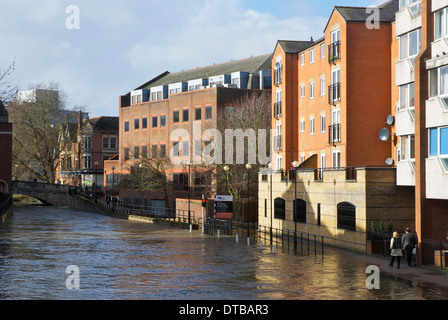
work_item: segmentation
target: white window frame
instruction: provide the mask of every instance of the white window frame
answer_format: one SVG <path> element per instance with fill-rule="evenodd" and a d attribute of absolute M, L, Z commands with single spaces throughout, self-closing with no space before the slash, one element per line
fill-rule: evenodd
<path fill-rule="evenodd" d="M 300 98 L 304 98 L 305 96 L 305 85 L 301 85 L 300 88 Z"/>
<path fill-rule="evenodd" d="M 324 43 L 320 45 L 321 54 L 320 57 L 321 55 L 321 60 L 325 58 L 326 54 L 326 50 L 325 43 Z"/>
<path fill-rule="evenodd" d="M 314 135 L 315 134 L 314 125 L 314 117 L 310 117 L 310 135 Z"/>
<path fill-rule="evenodd" d="M 320 117 L 320 126 L 321 130 L 320 131 L 321 133 L 325 133 L 326 131 L 326 123 L 325 114 L 321 114 Z"/>
<path fill-rule="evenodd" d="M 422 43 L 421 39 L 422 37 L 421 32 L 422 28 L 418 28 L 418 29 L 413 30 L 399 37 L 399 57 L 400 61 L 404 60 L 409 59 L 413 62 L 415 58 L 419 53 L 420 52 L 422 47 Z M 409 40 L 412 34 L 413 34 L 416 33 L 417 37 L 417 51 L 416 53 L 411 55 L 410 52 L 411 47 L 410 46 L 410 42 Z M 403 48 L 403 44 L 402 40 L 406 38 L 406 48 Z"/>
<path fill-rule="evenodd" d="M 324 77 L 320 79 L 320 94 L 321 96 L 325 96 L 326 94 L 326 81 L 325 77 Z"/>
<path fill-rule="evenodd" d="M 335 150 L 333 151 L 332 152 L 332 159 L 331 164 L 332 168 L 339 168 L 341 164 L 341 160 L 340 158 L 341 154 L 340 150 Z"/>
<path fill-rule="evenodd" d="M 278 171 L 282 169 L 282 157 L 281 155 L 277 155 L 276 158 L 276 170 Z"/>
<path fill-rule="evenodd" d="M 312 81 L 312 83 L 311 81 L 309 85 L 310 89 L 310 100 L 313 99 L 314 99 L 315 88 L 314 81 Z"/>
<path fill-rule="evenodd" d="M 310 50 L 309 53 L 310 57 L 309 58 L 310 60 L 310 64 L 313 64 L 315 62 L 314 59 L 314 48 Z"/>
<path fill-rule="evenodd" d="M 303 52 L 300 56 L 300 64 L 301 66 L 305 65 L 305 55 Z"/>
<path fill-rule="evenodd" d="M 325 168 L 326 166 L 326 155 L 323 151 L 323 153 L 321 153 L 320 158 L 321 168 Z"/>
<path fill-rule="evenodd" d="M 300 122 L 300 132 L 303 132 L 301 133 L 305 132 L 305 119 L 301 119 Z"/>

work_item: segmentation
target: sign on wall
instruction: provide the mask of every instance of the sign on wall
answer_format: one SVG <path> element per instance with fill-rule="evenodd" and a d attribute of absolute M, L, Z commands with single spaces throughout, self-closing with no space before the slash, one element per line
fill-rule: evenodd
<path fill-rule="evenodd" d="M 232 219 L 233 217 L 233 196 L 227 195 L 216 195 L 215 198 L 214 206 L 215 214 L 215 218 L 220 219 Z"/>

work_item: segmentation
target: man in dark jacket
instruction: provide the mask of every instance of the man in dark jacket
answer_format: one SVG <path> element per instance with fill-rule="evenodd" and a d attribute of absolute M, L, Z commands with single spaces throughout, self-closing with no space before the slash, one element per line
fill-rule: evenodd
<path fill-rule="evenodd" d="M 415 247 L 416 247 L 417 241 L 415 234 L 411 232 L 410 228 L 406 228 L 406 231 L 404 235 L 403 233 L 402 240 L 402 244 L 404 248 L 405 249 L 408 266 L 412 266 L 412 252 Z"/>

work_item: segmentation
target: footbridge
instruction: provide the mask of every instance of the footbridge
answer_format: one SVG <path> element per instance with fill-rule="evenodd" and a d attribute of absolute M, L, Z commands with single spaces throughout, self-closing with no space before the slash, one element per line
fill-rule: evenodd
<path fill-rule="evenodd" d="M 37 199 L 41 201 L 44 205 L 59 206 L 68 206 L 68 199 L 70 192 L 70 186 L 61 185 L 59 184 L 51 184 L 38 182 L 12 181 L 12 194 L 18 194 L 27 195 Z"/>

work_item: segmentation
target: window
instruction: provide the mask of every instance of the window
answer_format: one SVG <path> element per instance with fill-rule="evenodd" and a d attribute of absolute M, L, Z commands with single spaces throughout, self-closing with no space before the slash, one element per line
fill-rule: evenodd
<path fill-rule="evenodd" d="M 182 154 L 184 157 L 188 157 L 190 153 L 188 152 L 190 151 L 189 148 L 189 141 L 183 141 L 182 144 Z"/>
<path fill-rule="evenodd" d="M 320 132 L 323 133 L 326 131 L 326 127 L 325 114 L 321 114 L 323 115 L 320 115 Z"/>
<path fill-rule="evenodd" d="M 400 48 L 400 58 L 401 60 L 409 58 L 415 58 L 416 55 L 420 52 L 421 48 L 421 29 L 418 29 L 403 35 L 400 38 L 399 44 Z"/>
<path fill-rule="evenodd" d="M 346 202 L 342 202 L 337 205 L 337 228 L 340 229 L 351 231 L 356 231 L 356 207 L 350 203 Z"/>
<path fill-rule="evenodd" d="M 321 78 L 320 81 L 320 94 L 321 96 L 325 96 L 326 92 L 326 83 L 325 78 Z"/>
<path fill-rule="evenodd" d="M 180 149 L 179 142 L 173 142 L 173 153 L 172 153 L 174 157 L 179 157 L 180 155 Z"/>
<path fill-rule="evenodd" d="M 306 223 L 307 221 L 306 201 L 302 199 L 295 199 L 293 202 L 293 213 L 294 211 L 293 220 L 296 222 Z"/>
<path fill-rule="evenodd" d="M 325 153 L 321 153 L 320 159 L 321 163 L 321 168 L 325 168 L 326 166 L 326 155 Z"/>
<path fill-rule="evenodd" d="M 324 59 L 325 58 L 326 50 L 325 43 L 324 43 L 320 45 L 320 55 L 321 59 Z"/>
<path fill-rule="evenodd" d="M 147 146 L 142 146 L 142 150 L 141 154 L 143 159 L 147 159 L 148 153 L 148 151 Z"/>
<path fill-rule="evenodd" d="M 314 133 L 314 117 L 311 117 L 310 120 L 310 135 L 313 135 Z"/>
<path fill-rule="evenodd" d="M 231 117 L 234 113 L 234 106 L 225 106 L 225 117 Z"/>
<path fill-rule="evenodd" d="M 332 105 L 333 104 L 341 100 L 341 87 L 340 83 L 341 79 L 340 72 L 340 68 L 332 70 L 331 78 L 331 82 L 329 96 L 329 101 Z"/>
<path fill-rule="evenodd" d="M 207 119 L 207 120 L 212 118 L 212 108 L 211 106 L 207 106 L 205 109 L 206 111 L 206 115 L 205 119 Z"/>
<path fill-rule="evenodd" d="M 186 109 L 184 110 L 183 111 L 183 122 L 188 122 L 189 120 L 189 111 L 190 110 Z"/>
<path fill-rule="evenodd" d="M 125 132 L 129 132 L 129 121 L 125 121 L 124 124 L 124 130 Z"/>
<path fill-rule="evenodd" d="M 135 119 L 134 122 L 134 129 L 137 130 L 139 129 L 139 122 L 140 124 L 139 119 Z"/>
<path fill-rule="evenodd" d="M 399 144 L 398 149 L 399 147 L 400 160 L 411 160 L 411 161 L 415 159 L 415 136 L 413 135 L 409 135 L 405 136 L 400 136 L 399 139 Z"/>
<path fill-rule="evenodd" d="M 129 160 L 129 155 L 130 151 L 129 153 L 129 148 L 125 147 L 124 150 L 124 159 L 125 161 Z"/>
<path fill-rule="evenodd" d="M 415 96 L 414 87 L 414 83 L 404 85 L 400 86 L 400 101 L 398 110 L 414 109 Z"/>
<path fill-rule="evenodd" d="M 166 127 L 166 115 L 161 115 L 160 118 L 160 127 Z"/>
<path fill-rule="evenodd" d="M 145 117 L 143 118 L 142 119 L 142 129 L 147 129 L 147 118 Z"/>
<path fill-rule="evenodd" d="M 140 157 L 140 150 L 139 146 L 134 146 L 134 157 L 135 159 L 139 159 Z"/>
<path fill-rule="evenodd" d="M 84 151 L 86 151 L 90 152 L 92 148 L 92 136 L 84 136 L 83 142 L 84 140 L 83 148 L 84 146 Z"/>
<path fill-rule="evenodd" d="M 331 43 L 329 46 L 329 58 L 328 58 L 330 63 L 334 63 L 336 61 L 340 59 L 340 29 L 338 29 L 331 32 Z"/>
<path fill-rule="evenodd" d="M 305 63 L 305 57 L 303 53 L 300 55 L 300 64 L 302 67 Z"/>
<path fill-rule="evenodd" d="M 174 174 L 173 175 L 173 181 L 174 189 L 177 190 L 188 190 L 189 179 L 188 174 L 189 173 L 176 173 Z"/>
<path fill-rule="evenodd" d="M 282 157 L 281 155 L 277 155 L 276 158 L 276 170 L 281 170 L 282 168 Z"/>
<path fill-rule="evenodd" d="M 430 70 L 429 73 L 430 82 L 429 87 L 430 93 L 430 97 L 434 97 L 439 96 L 444 107 L 448 110 L 448 66 Z"/>
<path fill-rule="evenodd" d="M 133 95 L 132 98 L 132 104 L 134 104 L 141 103 L 142 101 L 142 95 Z"/>
<path fill-rule="evenodd" d="M 160 145 L 160 158 L 165 158 L 166 156 L 166 145 L 162 144 L 164 145 Z"/>
<path fill-rule="evenodd" d="M 103 149 L 116 149 L 117 147 L 117 137 L 115 137 L 103 136 Z"/>
<path fill-rule="evenodd" d="M 312 49 L 309 51 L 310 57 L 310 64 L 314 63 L 314 49 Z"/>
<path fill-rule="evenodd" d="M 300 87 L 300 97 L 303 98 L 305 97 L 305 87 L 306 86 L 302 85 Z"/>
<path fill-rule="evenodd" d="M 152 119 L 152 126 L 153 128 L 157 128 L 158 124 L 158 118 L 157 116 L 153 116 Z"/>
<path fill-rule="evenodd" d="M 179 123 L 179 111 L 173 111 L 173 123 Z"/>
<path fill-rule="evenodd" d="M 314 82 L 310 82 L 310 99 L 314 99 Z"/>
<path fill-rule="evenodd" d="M 196 108 L 195 111 L 195 120 L 201 120 L 202 114 L 202 109 L 200 108 Z"/>
<path fill-rule="evenodd" d="M 158 155 L 158 146 L 156 145 L 152 145 L 151 150 L 151 155 L 152 159 L 157 159 Z"/>
<path fill-rule="evenodd" d="M 305 132 L 305 119 L 301 119 L 300 122 L 300 132 Z"/>
<path fill-rule="evenodd" d="M 280 219 L 285 220 L 285 200 L 282 198 L 275 198 L 274 201 L 274 218 L 276 219 Z"/>
<path fill-rule="evenodd" d="M 448 8 L 445 8 L 436 12 L 435 13 L 435 39 L 439 39 L 448 36 Z"/>
<path fill-rule="evenodd" d="M 448 171 L 448 127 L 442 127 L 438 128 L 434 128 L 429 130 L 429 157 L 439 157 L 443 166 L 444 166 L 445 171 Z"/>
<path fill-rule="evenodd" d="M 89 156 L 83 156 L 83 168 L 86 169 L 91 169 L 92 167 L 92 156 L 88 155 Z"/>
<path fill-rule="evenodd" d="M 305 154 L 301 154 L 300 157 L 300 161 L 302 164 L 305 160 Z"/>
<path fill-rule="evenodd" d="M 276 85 L 282 82 L 282 68 L 281 61 L 276 61 L 276 63 L 274 73 L 274 84 Z"/>
<path fill-rule="evenodd" d="M 195 156 L 199 156 L 199 158 L 202 154 L 202 141 L 200 140 L 194 140 L 194 154 Z"/>
<path fill-rule="evenodd" d="M 422 7 L 421 6 L 421 0 L 400 0 L 399 3 L 399 9 L 401 10 L 405 8 L 409 8 L 409 10 L 414 17 L 420 15 Z"/>
<path fill-rule="evenodd" d="M 334 151 L 332 151 L 332 168 L 339 168 L 340 166 L 340 151 L 338 150 Z"/>

